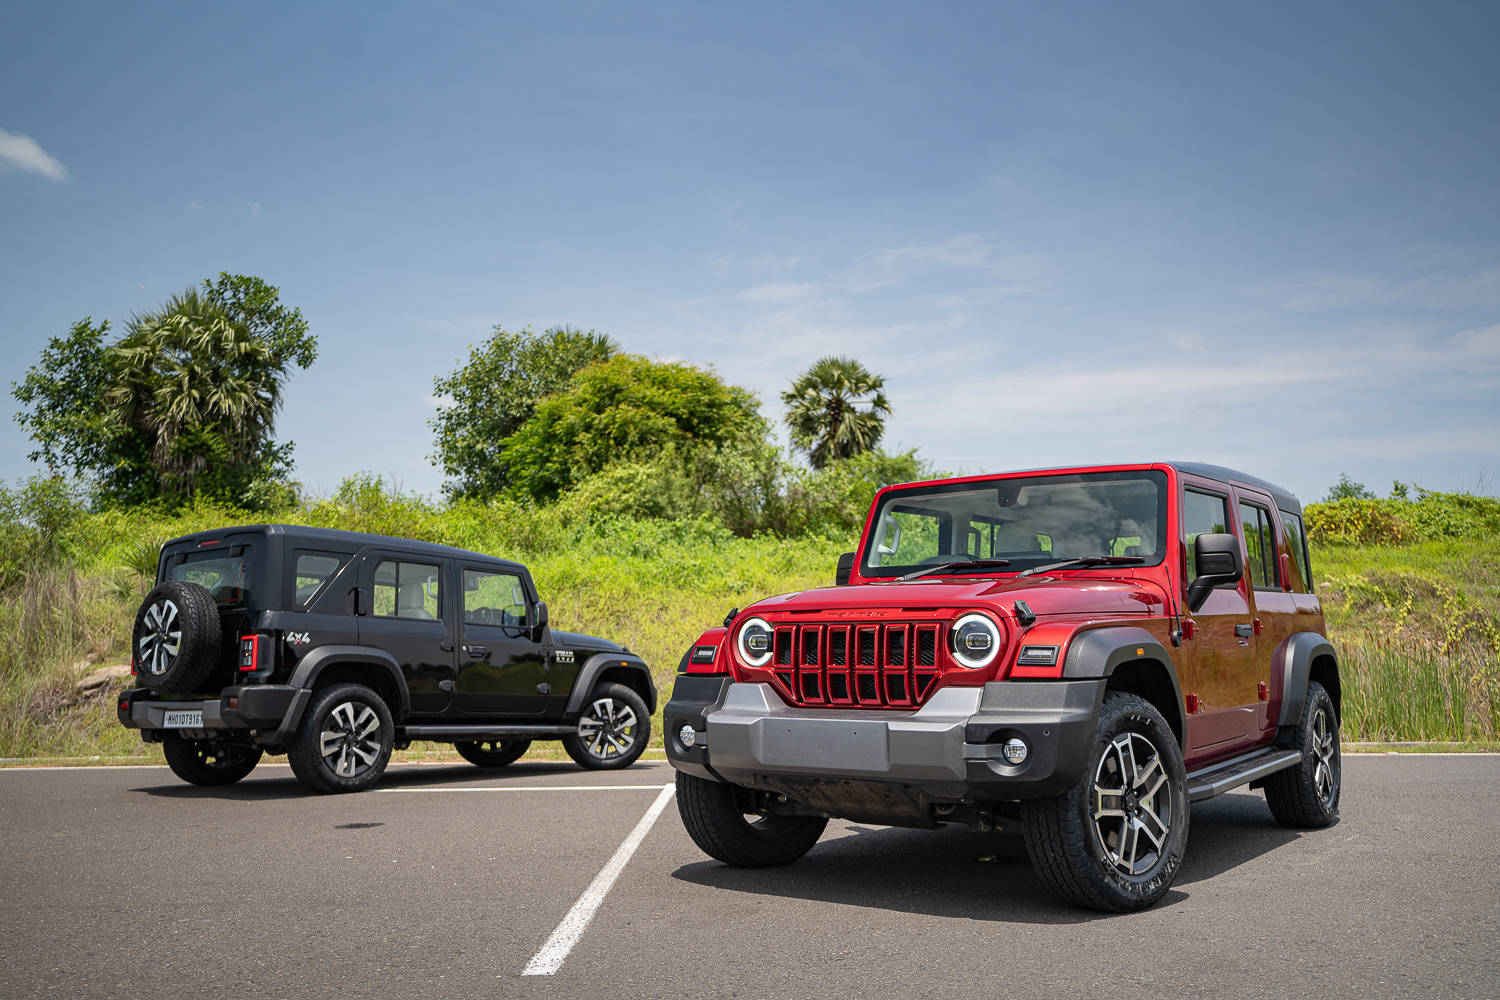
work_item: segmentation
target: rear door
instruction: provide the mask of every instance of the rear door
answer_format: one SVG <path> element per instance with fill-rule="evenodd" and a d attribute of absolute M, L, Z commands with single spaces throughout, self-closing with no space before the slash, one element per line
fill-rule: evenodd
<path fill-rule="evenodd" d="M 1257 686 L 1259 678 L 1247 572 L 1236 585 L 1224 585 L 1212 590 L 1200 608 L 1191 614 L 1185 646 L 1188 667 L 1184 693 L 1197 696 L 1198 711 L 1188 717 L 1187 735 L 1190 752 L 1209 751 L 1220 745 L 1232 751 L 1241 740 L 1261 732 Z M 1186 560 L 1185 579 L 1189 584 L 1195 577 L 1194 557 L 1196 536 L 1205 533 L 1235 533 L 1235 499 L 1227 486 L 1193 476 L 1183 476 L 1181 519 Z"/>
<path fill-rule="evenodd" d="M 1258 699 L 1256 716 L 1260 733 L 1274 727 L 1276 721 L 1271 712 L 1272 659 L 1276 650 L 1297 628 L 1298 613 L 1295 599 L 1290 591 L 1294 566 L 1280 557 L 1286 549 L 1276 505 L 1269 496 L 1237 486 L 1238 517 L 1245 554 L 1246 575 L 1251 588 Z"/>
<path fill-rule="evenodd" d="M 457 707 L 463 715 L 493 717 L 535 715 L 544 712 L 548 702 L 548 680 L 545 657 L 531 626 L 535 600 L 528 577 L 517 569 L 472 563 L 460 564 L 462 613 L 457 680 Z"/>
<path fill-rule="evenodd" d="M 359 584 L 369 596 L 369 612 L 359 619 L 360 643 L 387 651 L 399 662 L 409 691 L 413 718 L 437 716 L 449 708 L 453 698 L 455 667 L 456 602 L 445 579 L 448 571 L 447 560 L 430 556 L 378 550 L 366 555 Z"/>

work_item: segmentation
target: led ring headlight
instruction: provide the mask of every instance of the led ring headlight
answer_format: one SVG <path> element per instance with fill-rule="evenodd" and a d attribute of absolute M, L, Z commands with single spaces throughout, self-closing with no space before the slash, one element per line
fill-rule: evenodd
<path fill-rule="evenodd" d="M 737 637 L 737 647 L 741 657 L 745 663 L 753 667 L 765 666 L 772 658 L 774 645 L 774 632 L 769 623 L 760 618 L 750 618 L 742 626 Z"/>
<path fill-rule="evenodd" d="M 989 665 L 999 653 L 1001 644 L 999 629 L 989 618 L 977 613 L 970 613 L 958 618 L 950 632 L 950 649 L 957 663 L 965 668 L 976 669 Z"/>

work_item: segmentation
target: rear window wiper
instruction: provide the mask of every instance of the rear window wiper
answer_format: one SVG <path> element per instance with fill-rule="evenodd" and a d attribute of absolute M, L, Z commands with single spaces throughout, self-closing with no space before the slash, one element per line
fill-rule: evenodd
<path fill-rule="evenodd" d="M 903 582 L 932 574 L 960 568 L 993 568 L 1006 566 L 1010 564 L 1010 559 L 979 559 L 970 557 L 963 559 L 944 562 L 925 567 L 913 572 L 897 578 L 895 582 Z"/>
<path fill-rule="evenodd" d="M 1091 556 L 1070 559 L 1036 567 L 1023 571 L 1017 575 L 1022 577 L 1064 568 L 1086 567 L 1100 565 L 1119 565 L 1140 564 L 1145 562 L 1144 558 L 1137 556 Z"/>

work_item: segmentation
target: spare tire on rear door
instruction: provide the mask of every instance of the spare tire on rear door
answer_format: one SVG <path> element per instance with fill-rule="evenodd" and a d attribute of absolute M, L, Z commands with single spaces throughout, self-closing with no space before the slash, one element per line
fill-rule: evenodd
<path fill-rule="evenodd" d="M 212 672 L 220 657 L 222 636 L 220 617 L 214 600 L 204 587 L 191 582 L 169 581 L 159 585 L 147 595 L 136 616 L 132 642 L 132 655 L 140 681 L 153 691 L 185 693 L 193 692 Z"/>

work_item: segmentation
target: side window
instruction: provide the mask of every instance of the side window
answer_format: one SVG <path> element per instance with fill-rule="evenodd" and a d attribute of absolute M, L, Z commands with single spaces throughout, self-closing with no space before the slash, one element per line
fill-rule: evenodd
<path fill-rule="evenodd" d="M 1311 593 L 1312 585 L 1307 555 L 1306 541 L 1302 519 L 1297 515 L 1282 511 L 1280 513 L 1293 560 L 1302 584 L 1302 591 Z"/>
<path fill-rule="evenodd" d="M 328 580 L 342 568 L 349 556 L 342 554 L 297 550 L 293 574 L 293 607 L 303 609 L 309 606 Z"/>
<path fill-rule="evenodd" d="M 1277 588 L 1276 559 L 1277 552 L 1269 512 L 1257 505 L 1241 502 L 1239 508 L 1247 556 L 1247 566 L 1252 586 L 1258 588 Z"/>
<path fill-rule="evenodd" d="M 520 577 L 512 574 L 478 571 L 465 569 L 463 575 L 464 623 L 471 624 L 519 627 L 525 625 L 527 616 L 527 596 Z"/>
<path fill-rule="evenodd" d="M 388 559 L 378 565 L 374 573 L 372 611 L 375 616 L 430 620 L 439 618 L 441 605 L 441 571 L 439 566 Z"/>
<path fill-rule="evenodd" d="M 1189 582 L 1196 578 L 1195 560 L 1197 535 L 1208 533 L 1224 533 L 1229 531 L 1228 500 L 1224 497 L 1188 490 L 1184 494 L 1182 508 L 1182 519 L 1186 546 L 1187 578 Z"/>

